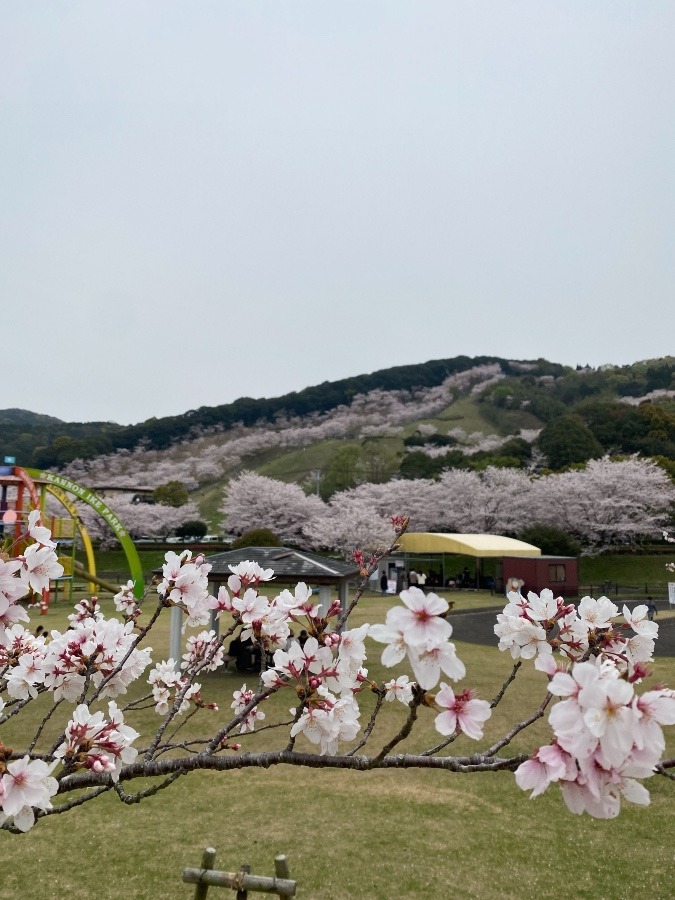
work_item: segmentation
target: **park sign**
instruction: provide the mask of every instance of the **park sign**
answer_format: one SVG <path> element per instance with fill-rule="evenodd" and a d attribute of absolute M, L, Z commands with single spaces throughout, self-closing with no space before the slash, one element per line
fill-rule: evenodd
<path fill-rule="evenodd" d="M 129 535 L 124 526 L 118 518 L 96 494 L 88 489 L 73 482 L 67 478 L 50 472 L 27 469 L 28 474 L 37 482 L 52 484 L 73 495 L 95 509 L 110 526 L 119 540 Z"/>
<path fill-rule="evenodd" d="M 138 598 L 142 597 L 144 592 L 144 579 L 142 567 L 134 544 L 122 522 L 97 494 L 87 488 L 77 484 L 68 478 L 51 472 L 27 468 L 23 470 L 36 483 L 61 490 L 73 496 L 90 506 L 109 525 L 124 551 L 131 570 L 131 575 L 134 582 L 134 595 Z"/>

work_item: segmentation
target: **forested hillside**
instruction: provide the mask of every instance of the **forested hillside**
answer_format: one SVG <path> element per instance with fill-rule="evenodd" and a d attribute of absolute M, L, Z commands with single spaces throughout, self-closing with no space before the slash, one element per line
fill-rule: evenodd
<path fill-rule="evenodd" d="M 0 454 L 13 456 L 24 465 L 44 468 L 64 466 L 76 459 L 84 460 L 141 446 L 156 451 L 205 435 L 264 426 L 283 427 L 284 423 L 314 420 L 354 406 L 354 401 L 380 391 L 411 403 L 457 376 L 478 369 L 492 371 L 492 382 L 471 398 L 477 418 L 477 432 L 500 435 L 517 434 L 519 421 L 525 429 L 543 429 L 538 443 L 554 469 L 604 453 L 639 453 L 675 462 L 675 357 L 653 360 L 628 366 L 573 370 L 548 361 L 512 361 L 491 357 L 458 357 L 409 366 L 401 366 L 338 381 L 325 383 L 272 399 L 241 398 L 230 404 L 186 411 L 185 415 L 154 419 L 128 427 L 109 422 L 65 423 L 51 417 L 22 410 L 0 410 Z M 432 434 L 408 435 L 405 476 L 432 475 L 449 466 L 463 466 L 461 448 L 466 438 L 453 432 L 451 415 L 446 428 L 440 427 Z M 523 444 L 506 443 L 499 455 L 507 465 L 522 464 L 529 453 Z M 460 399 L 461 384 L 447 386 L 447 405 Z M 481 451 L 495 456 L 493 447 L 473 452 L 474 464 L 486 460 Z"/>
<path fill-rule="evenodd" d="M 17 418 L 11 416 L 16 410 L 0 411 L 0 454 L 14 456 L 25 465 L 45 468 L 64 465 L 77 458 L 86 459 L 120 449 L 132 449 L 142 443 L 151 449 L 162 449 L 178 441 L 198 436 L 205 431 L 225 430 L 238 425 L 251 426 L 260 423 L 271 423 L 280 418 L 305 417 L 312 414 L 322 414 L 351 403 L 355 396 L 376 390 L 395 391 L 411 391 L 438 386 L 450 375 L 482 365 L 498 364 L 505 373 L 518 374 L 521 364 L 493 357 L 470 358 L 461 356 L 452 359 L 431 361 L 423 364 L 395 367 L 334 382 L 327 382 L 279 397 L 268 399 L 240 398 L 232 403 L 214 407 L 202 407 L 187 411 L 181 416 L 154 418 L 132 426 L 121 426 L 110 422 L 68 423 L 24 411 L 25 415 Z M 540 360 L 526 363 L 528 370 L 539 375 L 562 375 L 565 367 Z"/>

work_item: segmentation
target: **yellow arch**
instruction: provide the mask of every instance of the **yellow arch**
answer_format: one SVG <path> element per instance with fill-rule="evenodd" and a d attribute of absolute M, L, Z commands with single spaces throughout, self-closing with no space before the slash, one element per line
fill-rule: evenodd
<path fill-rule="evenodd" d="M 77 507 L 60 488 L 49 484 L 41 484 L 41 509 L 44 514 L 44 507 L 45 493 L 48 492 L 58 500 L 66 509 L 75 523 L 81 536 L 87 560 L 89 574 L 96 575 L 96 567 L 94 551 L 89 534 L 85 526 L 79 518 Z M 97 589 L 95 583 L 89 581 L 89 589 L 92 594 L 96 593 Z"/>

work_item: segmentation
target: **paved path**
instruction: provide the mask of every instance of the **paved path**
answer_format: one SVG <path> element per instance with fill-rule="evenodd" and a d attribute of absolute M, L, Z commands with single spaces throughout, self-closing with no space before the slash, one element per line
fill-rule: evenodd
<path fill-rule="evenodd" d="M 473 612 L 461 612 L 449 615 L 449 620 L 453 627 L 453 638 L 470 643 L 497 647 L 498 640 L 494 633 L 494 626 L 496 622 L 496 615 L 501 609 L 478 610 Z M 660 624 L 658 640 L 656 642 L 655 657 L 675 657 L 675 619 L 669 619 Z"/>

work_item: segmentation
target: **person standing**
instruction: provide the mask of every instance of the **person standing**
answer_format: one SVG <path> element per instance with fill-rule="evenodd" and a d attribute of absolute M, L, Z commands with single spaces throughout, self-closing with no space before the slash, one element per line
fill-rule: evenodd
<path fill-rule="evenodd" d="M 388 590 L 388 577 L 386 571 L 383 570 L 380 580 L 380 584 L 381 592 L 382 596 L 385 596 Z"/>

